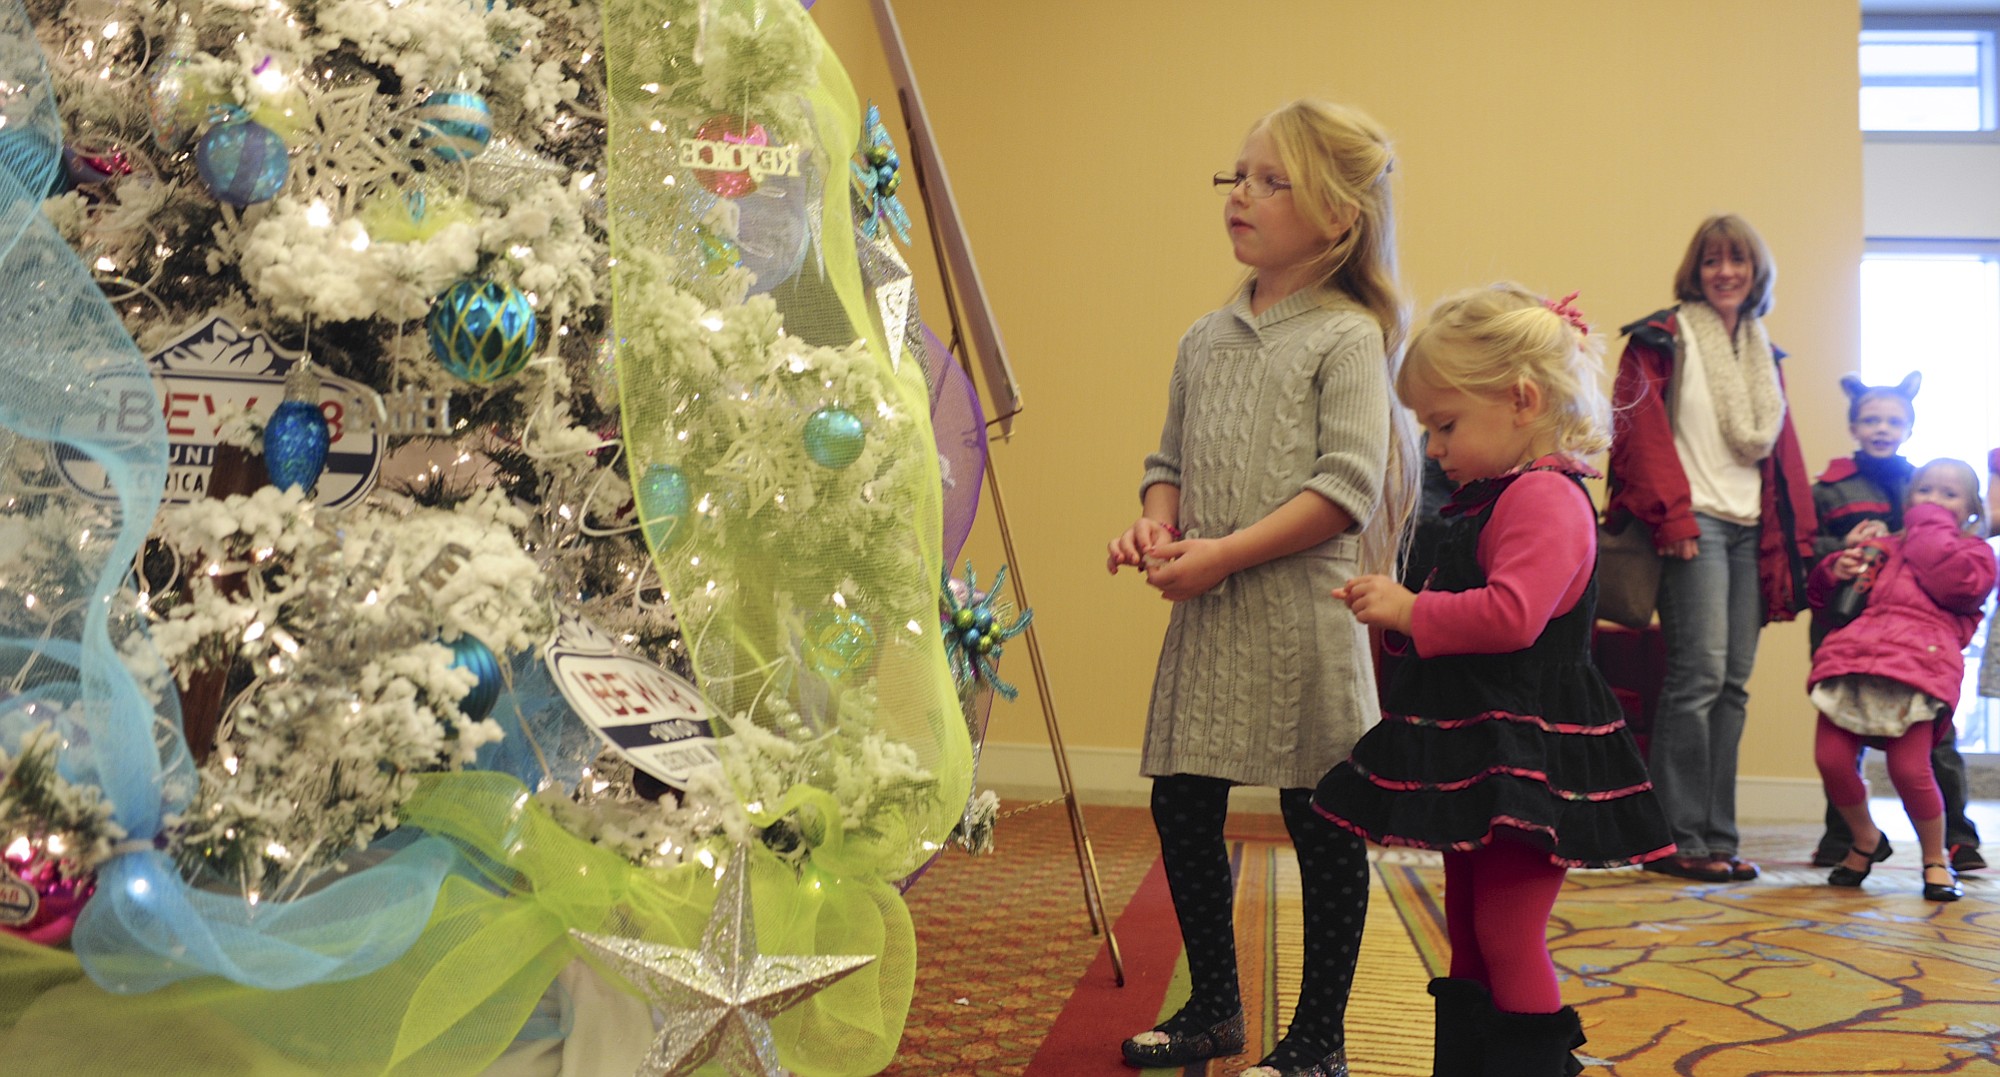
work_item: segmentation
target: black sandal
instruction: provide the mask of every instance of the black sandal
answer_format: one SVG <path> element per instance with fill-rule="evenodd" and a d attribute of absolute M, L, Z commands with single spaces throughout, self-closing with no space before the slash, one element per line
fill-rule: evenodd
<path fill-rule="evenodd" d="M 1945 870 L 1951 876 L 1951 882 L 1944 884 L 1934 884 L 1925 879 L 1923 883 L 1923 896 L 1926 900 L 1936 902 L 1953 902 L 1961 899 L 1963 891 L 1958 881 L 1958 873 L 1947 863 L 1926 862 L 1923 866 L 1926 870 L 1934 868 Z"/>
<path fill-rule="evenodd" d="M 1157 1028 L 1124 1040 L 1120 1047 L 1127 1064 L 1139 1068 L 1176 1068 L 1207 1059 L 1234 1055 L 1242 1052 L 1246 1043 L 1244 1014 L 1239 1008 L 1235 1013 L 1209 1028 L 1185 1034 Z"/>
<path fill-rule="evenodd" d="M 1283 1068 L 1267 1060 L 1238 1073 L 1235 1077 L 1264 1077 L 1268 1074 L 1275 1074 L 1279 1077 L 1351 1077 L 1343 1047 L 1336 1048 L 1328 1055 L 1300 1068 Z"/>
<path fill-rule="evenodd" d="M 1875 850 L 1865 851 L 1856 846 L 1850 846 L 1851 852 L 1867 859 L 1867 866 L 1859 870 L 1851 869 L 1842 864 L 1836 865 L 1829 874 L 1828 883 L 1833 886 L 1850 888 L 1859 887 L 1871 872 L 1874 865 L 1889 858 L 1893 851 L 1887 838 L 1883 835 L 1879 837 Z"/>

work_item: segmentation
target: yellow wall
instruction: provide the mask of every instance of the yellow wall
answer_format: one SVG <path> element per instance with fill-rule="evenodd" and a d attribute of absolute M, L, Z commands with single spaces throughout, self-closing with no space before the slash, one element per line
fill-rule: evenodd
<path fill-rule="evenodd" d="M 1323 96 L 1363 106 L 1390 130 L 1400 149 L 1396 178 L 1404 281 L 1421 307 L 1447 291 L 1509 277 L 1550 294 L 1581 289 L 1580 304 L 1605 332 L 1670 302 L 1670 279 L 1691 229 L 1709 212 L 1738 211 L 1763 231 L 1781 271 L 1770 333 L 1793 357 L 1786 368 L 1809 467 L 1848 450 L 1837 376 L 1858 367 L 1857 272 L 1862 246 L 1861 140 L 1857 130 L 1856 5 L 1825 0 L 1684 0 L 1668 5 L 1549 0 L 1275 0 L 1253 4 L 1087 0 L 904 0 L 896 11 L 968 232 L 1027 404 L 1012 441 L 994 447 L 1064 734 L 1072 747 L 1136 748 L 1167 607 L 1131 574 L 1104 575 L 1104 545 L 1134 517 L 1141 458 L 1156 442 L 1176 339 L 1191 321 L 1224 300 L 1238 277 L 1207 176 L 1232 164 L 1249 124 L 1293 96 Z M 1811 777 L 1804 630 L 1794 623 L 1765 631 L 1741 766 L 1744 776 Z M 818 0 L 813 13 L 865 96 L 879 100 L 901 143 L 900 122 L 867 0 Z M 995 709 L 992 742 L 1039 742 L 1043 731 L 1025 651 L 1017 640 L 1002 671 L 1025 688 L 1020 702 Z M 925 238 L 913 250 L 927 322 L 945 332 L 944 306 Z M 987 572 L 1003 559 L 985 508 L 969 554 Z"/>

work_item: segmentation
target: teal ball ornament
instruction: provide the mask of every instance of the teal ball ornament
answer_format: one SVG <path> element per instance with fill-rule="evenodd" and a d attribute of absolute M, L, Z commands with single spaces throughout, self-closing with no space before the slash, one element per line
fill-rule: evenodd
<path fill-rule="evenodd" d="M 462 90 L 433 93 L 418 106 L 415 115 L 421 125 L 420 143 L 439 159 L 449 162 L 465 161 L 477 156 L 487 147 L 492 137 L 492 118 L 488 102 L 479 94 Z"/>
<path fill-rule="evenodd" d="M 831 678 L 838 678 L 863 668 L 872 660 L 876 647 L 875 633 L 866 619 L 852 610 L 822 610 L 807 622 L 804 644 L 804 657 L 809 666 L 822 675 Z"/>
<path fill-rule="evenodd" d="M 687 478 L 679 468 L 666 464 L 655 463 L 647 466 L 636 485 L 636 499 L 641 515 L 642 528 L 651 546 L 656 550 L 667 550 L 686 535 L 686 525 L 691 504 L 691 489 Z"/>
<path fill-rule="evenodd" d="M 807 420 L 804 430 L 804 444 L 809 457 L 821 466 L 837 470 L 851 465 L 860 455 L 865 442 L 865 430 L 861 421 L 853 412 L 837 407 L 826 407 L 814 412 Z"/>
<path fill-rule="evenodd" d="M 470 670 L 477 679 L 476 683 L 459 702 L 459 710 L 469 721 L 481 721 L 489 715 L 498 699 L 503 685 L 497 657 L 485 643 L 467 634 L 461 634 L 457 640 L 447 645 L 453 652 L 452 668 Z"/>
<path fill-rule="evenodd" d="M 284 141 L 276 132 L 254 121 L 245 118 L 218 124 L 203 135 L 196 148 L 196 165 L 199 176 L 218 200 L 240 208 L 269 200 L 282 189 L 289 175 L 289 161 Z"/>
<path fill-rule="evenodd" d="M 535 311 L 522 291 L 495 281 L 461 281 L 436 300 L 426 323 L 433 355 L 454 375 L 473 384 L 485 385 L 504 379 L 525 367 L 533 353 L 539 336 Z"/>
<path fill-rule="evenodd" d="M 265 464 L 271 483 L 281 489 L 296 487 L 308 491 L 312 489 L 323 471 L 330 443 L 330 427 L 317 404 L 299 400 L 288 400 L 280 403 L 265 427 L 263 442 Z"/>

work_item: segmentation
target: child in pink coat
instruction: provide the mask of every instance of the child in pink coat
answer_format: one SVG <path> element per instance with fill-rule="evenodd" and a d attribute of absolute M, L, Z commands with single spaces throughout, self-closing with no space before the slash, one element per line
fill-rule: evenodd
<path fill-rule="evenodd" d="M 1807 686 L 1819 712 L 1814 756 L 1829 800 L 1851 828 L 1855 844 L 1828 877 L 1833 886 L 1858 887 L 1874 865 L 1890 856 L 1891 848 L 1869 814 L 1866 786 L 1855 766 L 1864 745 L 1885 749 L 1889 774 L 1921 842 L 1925 899 L 1954 902 L 1962 894 L 1944 849 L 1943 804 L 1929 759 L 1937 739 L 1952 735 L 1951 719 L 1964 677 L 1963 651 L 1980 622 L 1983 604 L 1996 579 L 1996 558 L 1985 542 L 1985 514 L 1976 473 L 1962 461 L 1943 459 L 1926 464 L 1911 477 L 1902 533 L 1877 540 L 1887 557 L 1871 569 L 1863 547 L 1849 547 L 1823 558 L 1808 579 L 1807 598 L 1815 609 L 1825 609 L 1839 583 L 1874 573 L 1866 607 L 1854 621 L 1828 635 L 1815 654 Z"/>

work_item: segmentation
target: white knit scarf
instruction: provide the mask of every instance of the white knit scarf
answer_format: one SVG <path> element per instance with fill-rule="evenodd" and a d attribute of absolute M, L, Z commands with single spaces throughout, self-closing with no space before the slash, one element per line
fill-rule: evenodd
<path fill-rule="evenodd" d="M 1702 362 L 1713 410 L 1726 445 L 1739 464 L 1752 465 L 1770 455 L 1784 418 L 1785 406 L 1773 353 L 1760 319 L 1747 315 L 1739 317 L 1735 338 L 1732 342 L 1718 313 L 1706 302 L 1685 302 L 1678 308 L 1685 359 Z"/>

